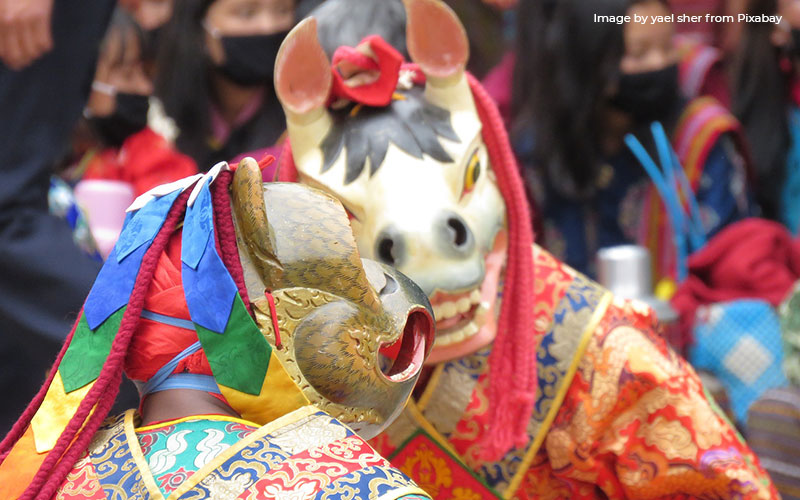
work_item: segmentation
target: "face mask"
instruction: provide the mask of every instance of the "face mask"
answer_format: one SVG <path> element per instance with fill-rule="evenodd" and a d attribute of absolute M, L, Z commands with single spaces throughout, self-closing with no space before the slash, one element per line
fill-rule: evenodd
<path fill-rule="evenodd" d="M 633 116 L 636 121 L 652 121 L 664 118 L 669 111 L 678 96 L 678 66 L 674 64 L 663 69 L 654 71 L 621 75 L 618 93 L 611 101 L 612 105 Z"/>
<path fill-rule="evenodd" d="M 271 81 L 273 76 L 275 60 L 282 41 L 288 32 L 285 31 L 266 35 L 230 36 L 219 36 L 225 53 L 225 62 L 216 68 L 219 72 L 237 84 L 244 86 L 257 86 L 265 84 Z"/>
<path fill-rule="evenodd" d="M 89 123 L 92 129 L 106 145 L 119 148 L 127 138 L 145 128 L 147 124 L 147 116 L 149 108 L 149 95 L 139 94 L 116 93 L 116 107 L 111 115 L 103 117 L 89 117 Z"/>

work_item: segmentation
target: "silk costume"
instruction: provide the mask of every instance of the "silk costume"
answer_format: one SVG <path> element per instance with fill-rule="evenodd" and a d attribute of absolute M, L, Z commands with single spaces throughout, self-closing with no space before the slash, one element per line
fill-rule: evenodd
<path fill-rule="evenodd" d="M 353 495 L 375 498 L 430 498 L 373 450 L 352 429 L 373 436 L 397 413 L 410 392 L 432 342 L 432 319 L 424 294 L 399 273 L 358 257 L 344 210 L 329 196 L 296 184 L 262 186 L 260 169 L 253 159 L 245 159 L 233 175 L 226 163 L 219 164 L 207 173 L 155 188 L 133 202 L 120 239 L 106 262 L 44 387 L 0 446 L 0 497 L 5 498 L 211 498 L 347 498 Z M 169 388 L 203 390 L 225 403 L 243 418 L 201 415 L 140 427 L 139 415 L 131 410 L 100 425 L 112 402 L 123 367 L 143 396 Z"/>
<path fill-rule="evenodd" d="M 519 175 L 499 113 L 480 84 L 464 71 L 468 55 L 466 33 L 453 12 L 437 0 L 407 0 L 407 43 L 412 62 L 396 72 L 393 59 L 382 54 L 374 37 L 365 37 L 357 47 L 341 47 L 329 62 L 319 44 L 314 19 L 301 22 L 284 42 L 276 64 L 276 90 L 287 114 L 288 140 L 281 158 L 278 178 L 316 185 L 337 196 L 349 211 L 360 252 L 396 266 L 428 292 L 437 318 L 436 346 L 428 362 L 435 370 L 419 398 L 411 401 L 397 421 L 371 443 L 434 497 L 476 500 L 486 498 L 690 498 L 697 495 L 726 498 L 732 491 L 746 498 L 776 498 L 776 493 L 757 459 L 709 401 L 694 371 L 661 340 L 652 312 L 643 305 L 623 302 L 532 244 L 529 215 Z M 387 80 L 398 83 L 385 94 L 378 87 Z M 470 277 L 473 262 L 478 262 L 479 278 Z M 303 60 L 302 72 L 291 63 Z"/>
<path fill-rule="evenodd" d="M 486 423 L 487 348 L 465 357 L 438 365 L 420 398 L 409 402 L 402 416 L 374 441 L 376 448 L 436 498 L 544 498 L 690 498 L 777 498 L 755 456 L 703 388 L 694 370 L 668 347 L 660 334 L 654 313 L 645 304 L 618 300 L 597 284 L 567 267 L 537 246 L 534 250 L 537 275 L 536 296 L 536 321 L 548 326 L 537 353 L 539 385 L 534 413 L 528 428 L 529 442 L 495 462 L 480 460 L 478 443 Z"/>

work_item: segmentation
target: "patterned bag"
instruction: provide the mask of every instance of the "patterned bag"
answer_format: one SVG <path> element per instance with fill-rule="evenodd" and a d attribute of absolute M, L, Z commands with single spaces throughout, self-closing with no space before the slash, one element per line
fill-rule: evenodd
<path fill-rule="evenodd" d="M 745 423 L 749 406 L 768 389 L 787 385 L 788 381 L 782 370 L 783 350 L 778 317 L 769 303 L 759 300 L 738 300 L 701 307 L 697 312 L 694 331 L 695 343 L 690 349 L 689 359 L 696 369 L 706 370 L 714 374 L 726 388 L 734 414 L 740 423 Z"/>
<path fill-rule="evenodd" d="M 747 437 L 749 443 L 758 456 L 763 466 L 769 473 L 775 485 L 784 500 L 800 500 L 800 437 L 800 387 L 786 387 L 767 391 L 750 408 L 749 412 Z"/>

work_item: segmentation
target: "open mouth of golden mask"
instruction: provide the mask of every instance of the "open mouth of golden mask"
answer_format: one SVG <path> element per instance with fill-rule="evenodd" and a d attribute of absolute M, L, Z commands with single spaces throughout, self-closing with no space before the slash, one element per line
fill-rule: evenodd
<path fill-rule="evenodd" d="M 402 333 L 394 342 L 381 344 L 378 355 L 381 372 L 389 380 L 393 382 L 403 382 L 412 378 L 419 372 L 434 343 L 435 330 L 432 319 L 426 310 L 415 310 L 410 313 Z"/>

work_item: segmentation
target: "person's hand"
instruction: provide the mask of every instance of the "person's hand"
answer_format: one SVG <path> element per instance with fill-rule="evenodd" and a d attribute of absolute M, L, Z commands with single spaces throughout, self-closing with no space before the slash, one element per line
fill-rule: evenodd
<path fill-rule="evenodd" d="M 30 64 L 52 48 L 51 17 L 53 4 L 53 0 L 0 0 L 0 60 L 12 69 L 19 70 Z"/>

